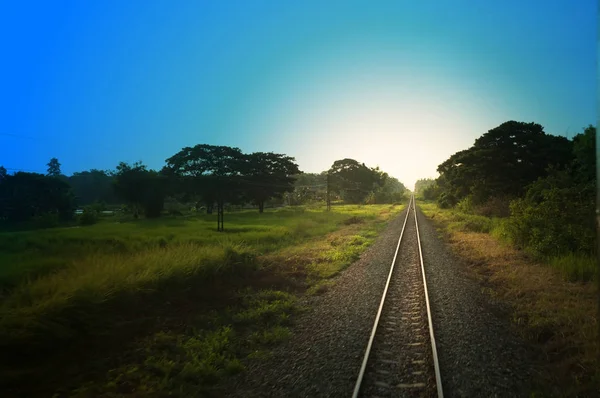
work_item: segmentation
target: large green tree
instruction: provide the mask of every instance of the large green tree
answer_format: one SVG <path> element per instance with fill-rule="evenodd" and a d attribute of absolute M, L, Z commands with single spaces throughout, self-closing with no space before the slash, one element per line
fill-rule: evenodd
<path fill-rule="evenodd" d="M 564 137 L 553 136 L 545 133 L 540 124 L 509 121 L 489 131 L 476 140 L 471 148 L 456 153 L 437 167 L 445 185 L 444 191 L 447 196 L 459 200 L 470 194 L 475 203 L 481 203 L 493 196 L 503 196 L 516 197 L 524 193 L 525 187 L 538 178 L 547 175 L 546 169 L 550 165 L 555 165 L 560 168 L 569 164 L 572 158 L 572 143 Z"/>
<path fill-rule="evenodd" d="M 166 160 L 166 165 L 161 172 L 170 178 L 172 185 L 176 191 L 183 194 L 187 199 L 205 203 L 207 213 L 211 214 L 215 203 L 232 202 L 238 202 L 241 196 L 240 179 L 245 162 L 244 156 L 240 149 L 224 146 L 216 146 L 204 144 L 200 144 L 193 147 L 186 147 Z"/>
<path fill-rule="evenodd" d="M 436 180 L 432 178 L 423 178 L 425 179 L 420 179 L 415 182 L 415 185 L 414 190 L 416 195 L 422 195 L 424 190 L 433 185 L 434 185 Z"/>
<path fill-rule="evenodd" d="M 73 189 L 77 202 L 79 206 L 89 205 L 95 202 L 103 202 L 107 204 L 114 204 L 118 203 L 118 199 L 115 194 L 113 187 L 114 177 L 107 172 L 100 170 L 92 169 L 88 171 L 76 172 L 68 178 Z"/>
<path fill-rule="evenodd" d="M 301 173 L 293 157 L 274 153 L 256 152 L 245 156 L 240 173 L 242 177 L 242 182 L 241 186 L 243 190 L 245 198 L 255 203 L 258 207 L 261 214 L 264 209 L 265 200 L 266 201 L 272 198 L 281 198 L 283 194 L 294 190 L 294 176 Z"/>
<path fill-rule="evenodd" d="M 352 159 L 347 158 L 335 161 L 329 170 L 331 190 L 340 194 L 344 199 L 350 203 L 363 203 L 369 195 L 385 183 L 386 174 L 377 169 L 371 169 L 364 164 Z"/>
<path fill-rule="evenodd" d="M 52 157 L 47 165 L 47 174 L 48 176 L 59 177 L 61 174 L 61 165 L 58 160 L 57 158 L 53 157 L 53 159 Z"/>
<path fill-rule="evenodd" d="M 71 187 L 63 179 L 36 173 L 18 172 L 7 176 L 0 182 L 0 217 L 6 221 L 14 223 L 24 222 L 48 214 L 55 214 L 58 220 L 66 221 L 73 217 L 75 205 Z"/>
<path fill-rule="evenodd" d="M 394 177 L 390 176 L 386 173 L 378 171 L 380 175 L 379 182 L 383 181 L 380 185 L 378 184 L 375 189 L 372 196 L 373 202 L 378 204 L 399 202 L 405 199 L 405 196 L 408 191 L 406 187 L 399 180 Z"/>
<path fill-rule="evenodd" d="M 140 162 L 137 162 L 132 165 L 121 161 L 114 173 L 114 188 L 117 195 L 131 206 L 135 217 L 137 218 L 141 208 L 144 212 L 145 216 L 149 218 L 159 217 L 163 208 L 166 194 L 166 186 L 164 176 L 154 170 L 150 170 Z"/>

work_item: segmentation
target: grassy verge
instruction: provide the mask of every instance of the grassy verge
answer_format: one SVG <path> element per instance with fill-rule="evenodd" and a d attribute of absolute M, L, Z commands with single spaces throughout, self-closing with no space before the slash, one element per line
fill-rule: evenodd
<path fill-rule="evenodd" d="M 543 261 L 515 248 L 503 238 L 502 221 L 440 209 L 432 203 L 419 203 L 420 207 L 426 216 L 430 218 L 444 231 L 452 249 L 468 261 L 474 274 L 478 276 L 486 291 L 492 294 L 494 298 L 510 305 L 513 323 L 522 336 L 539 349 L 542 372 L 533 392 L 545 396 L 592 396 L 597 393 L 600 383 L 599 358 L 600 354 L 597 299 L 598 291 L 596 284 L 591 282 L 572 282 L 572 275 L 581 272 L 589 272 L 591 259 L 567 256 Z M 590 280 L 589 275 L 584 280 Z"/>
<path fill-rule="evenodd" d="M 1 361 L 2 385 L 14 392 L 26 390 L 29 396 L 48 396 L 49 391 L 58 391 L 61 396 L 130 396 L 145 395 L 206 396 L 218 391 L 218 382 L 228 375 L 242 370 L 244 361 L 263 356 L 270 346 L 289 336 L 288 321 L 296 310 L 294 296 L 300 292 L 319 293 L 332 281 L 328 279 L 355 260 L 371 242 L 389 219 L 400 211 L 403 206 L 375 205 L 371 206 L 336 206 L 331 213 L 309 209 L 280 210 L 263 213 L 241 212 L 228 216 L 225 233 L 216 233 L 213 217 L 201 216 L 183 219 L 147 220 L 120 223 L 106 222 L 88 227 L 0 234 L 0 245 L 9 264 L 0 275 L 3 298 L 0 308 L 0 349 L 7 354 Z M 29 382 L 38 379 L 35 386 Z"/>

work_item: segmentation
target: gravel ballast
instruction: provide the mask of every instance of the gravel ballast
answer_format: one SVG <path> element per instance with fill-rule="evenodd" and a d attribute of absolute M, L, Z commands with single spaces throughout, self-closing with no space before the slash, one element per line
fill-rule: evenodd
<path fill-rule="evenodd" d="M 350 397 L 352 393 L 376 314 L 407 209 L 390 222 L 374 243 L 361 255 L 360 259 L 335 278 L 335 284 L 323 295 L 303 298 L 303 304 L 309 308 L 297 317 L 292 327 L 293 335 L 289 340 L 276 347 L 270 359 L 250 362 L 246 372 L 229 380 L 226 396 L 234 397 Z M 418 210 L 418 217 L 444 392 L 446 397 L 504 397 L 527 396 L 528 366 L 528 352 L 510 330 L 508 321 L 494 308 L 476 281 L 468 276 L 464 265 L 444 246 L 432 224 Z"/>

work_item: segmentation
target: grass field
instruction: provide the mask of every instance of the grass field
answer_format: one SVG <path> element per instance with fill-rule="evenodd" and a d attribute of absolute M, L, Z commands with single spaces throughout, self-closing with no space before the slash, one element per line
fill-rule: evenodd
<path fill-rule="evenodd" d="M 2 360 L 2 382 L 11 392 L 29 388 L 29 396 L 48 396 L 49 392 L 78 396 L 161 394 L 180 396 L 210 395 L 224 376 L 243 370 L 243 361 L 269 354 L 267 348 L 289 336 L 288 323 L 297 309 L 295 297 L 300 293 L 318 294 L 327 288 L 331 277 L 358 258 L 390 218 L 399 213 L 403 206 L 370 205 L 366 206 L 334 206 L 330 213 L 319 209 L 279 209 L 259 214 L 255 210 L 225 214 L 225 232 L 216 232 L 216 215 L 206 215 L 138 221 L 109 219 L 88 227 L 51 229 L 0 234 L 2 302 L 0 306 L 0 350 L 8 354 Z M 40 381 L 34 387 L 29 382 L 33 377 Z"/>
<path fill-rule="evenodd" d="M 537 387 L 537 396 L 595 396 L 600 386 L 600 353 L 598 315 L 598 285 L 593 281 L 597 271 L 591 267 L 597 260 L 584 256 L 568 255 L 550 258 L 540 258 L 514 248 L 503 232 L 502 220 L 477 216 L 439 208 L 434 203 L 416 202 L 427 217 L 431 218 L 444 233 L 451 246 L 459 256 L 467 260 L 471 270 L 494 300 L 499 300 L 510 306 L 515 330 L 538 349 L 541 372 Z"/>

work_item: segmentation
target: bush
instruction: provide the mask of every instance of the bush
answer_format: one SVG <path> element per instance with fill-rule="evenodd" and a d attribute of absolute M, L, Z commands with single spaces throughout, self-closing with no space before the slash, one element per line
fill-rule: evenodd
<path fill-rule="evenodd" d="M 506 217 L 510 216 L 510 199 L 503 197 L 491 197 L 484 203 L 480 205 L 475 207 L 474 212 L 477 214 L 488 217 Z"/>
<path fill-rule="evenodd" d="M 457 200 L 456 200 L 455 196 L 449 193 L 444 192 L 439 196 L 438 201 L 438 203 L 439 207 L 445 209 L 453 207 L 457 204 Z"/>
<path fill-rule="evenodd" d="M 457 210 L 458 210 L 465 213 L 473 213 L 474 209 L 473 201 L 471 196 L 467 196 L 458 202 L 456 206 Z"/>
<path fill-rule="evenodd" d="M 84 211 L 79 218 L 79 224 L 84 226 L 88 225 L 92 225 L 97 223 L 99 219 L 98 212 L 96 211 L 91 207 L 86 207 Z"/>
<path fill-rule="evenodd" d="M 511 214 L 508 225 L 509 236 L 513 242 L 524 248 L 529 248 L 540 254 L 547 255 L 556 255 L 568 253 L 594 253 L 596 248 L 595 213 L 595 187 L 591 184 L 584 185 L 580 184 L 566 188 L 552 187 L 545 186 L 534 194 L 533 190 L 538 190 L 539 185 L 533 185 L 529 190 L 526 198 L 513 201 L 510 205 Z"/>

